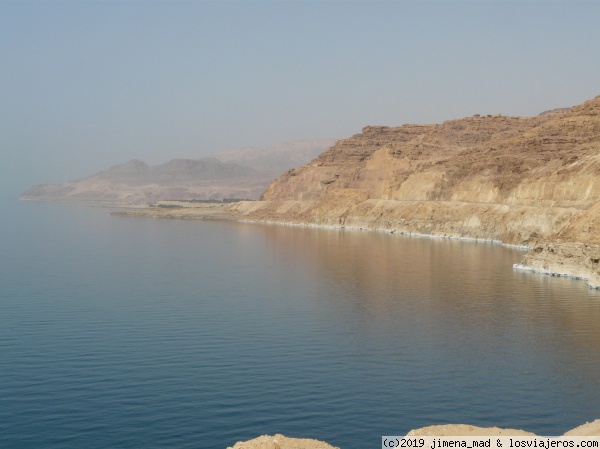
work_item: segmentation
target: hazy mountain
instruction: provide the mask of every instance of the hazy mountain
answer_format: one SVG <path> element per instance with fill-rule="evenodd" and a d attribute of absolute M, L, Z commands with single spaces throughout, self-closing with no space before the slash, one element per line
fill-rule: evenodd
<path fill-rule="evenodd" d="M 270 182 L 289 169 L 309 162 L 335 142 L 332 140 L 305 141 L 290 142 L 267 148 L 252 148 L 225 152 L 198 159 L 175 159 L 159 165 L 151 166 L 140 160 L 131 160 L 126 163 L 113 166 L 96 174 L 61 184 L 46 184 L 34 186 L 25 192 L 21 198 L 31 200 L 62 201 L 151 202 L 166 199 L 228 199 L 233 198 L 258 199 Z"/>
<path fill-rule="evenodd" d="M 215 154 L 214 157 L 223 162 L 234 162 L 246 165 L 253 168 L 281 174 L 290 169 L 303 165 L 316 157 L 326 149 L 335 144 L 335 140 L 307 140 L 283 143 L 272 147 L 262 149 L 250 148 L 238 150 L 234 150 Z"/>

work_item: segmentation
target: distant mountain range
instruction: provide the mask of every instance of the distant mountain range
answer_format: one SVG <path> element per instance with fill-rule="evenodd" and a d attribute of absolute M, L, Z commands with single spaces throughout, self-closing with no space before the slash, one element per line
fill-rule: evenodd
<path fill-rule="evenodd" d="M 306 164 L 334 144 L 335 140 L 305 140 L 285 143 L 266 148 L 250 148 L 219 153 L 199 159 L 175 159 L 159 165 L 151 166 L 140 160 L 131 160 L 124 164 L 117 165 L 93 175 L 61 184 L 45 184 L 34 186 L 22 194 L 21 199 L 28 200 L 55 201 L 85 201 L 127 203 L 148 203 L 162 200 L 189 199 L 209 200 L 238 199 L 258 199 L 270 182 L 292 168 Z"/>

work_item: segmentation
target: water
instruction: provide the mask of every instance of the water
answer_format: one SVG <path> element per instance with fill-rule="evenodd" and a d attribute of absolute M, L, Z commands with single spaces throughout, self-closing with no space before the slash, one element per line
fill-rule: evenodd
<path fill-rule="evenodd" d="M 402 434 L 413 428 L 432 424 L 455 423 L 522 428 L 544 435 L 558 434 L 600 416 L 600 292 L 589 290 L 583 282 L 513 271 L 523 252 L 494 245 L 400 237 L 383 233 L 307 229 L 227 222 L 162 220 L 109 216 L 106 209 L 64 204 L 6 203 L 0 230 L 0 448 L 225 448 L 237 441 L 274 433 L 322 439 L 345 449 L 379 448 L 381 434 Z"/>

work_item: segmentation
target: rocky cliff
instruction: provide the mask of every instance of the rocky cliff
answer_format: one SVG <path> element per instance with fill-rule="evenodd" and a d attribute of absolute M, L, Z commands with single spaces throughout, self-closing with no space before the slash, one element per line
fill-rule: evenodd
<path fill-rule="evenodd" d="M 535 117 L 473 116 L 432 125 L 405 125 L 398 127 L 366 126 L 360 134 L 338 142 L 307 165 L 291 170 L 269 185 L 260 202 L 236 204 L 233 209 L 247 218 L 255 220 L 382 229 L 399 232 L 496 240 L 505 243 L 533 247 L 521 266 L 544 272 L 587 278 L 592 286 L 600 283 L 600 96 L 578 106 L 548 111 Z"/>

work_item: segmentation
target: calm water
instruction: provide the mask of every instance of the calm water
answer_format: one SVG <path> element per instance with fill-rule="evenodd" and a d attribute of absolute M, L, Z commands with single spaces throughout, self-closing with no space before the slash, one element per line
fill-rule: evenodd
<path fill-rule="evenodd" d="M 107 210 L 67 204 L 6 203 L 0 227 L 0 448 L 224 448 L 264 433 L 319 438 L 346 449 L 379 448 L 381 434 L 402 434 L 418 426 L 454 422 L 523 428 L 543 434 L 557 434 L 600 416 L 600 292 L 589 290 L 584 283 L 514 271 L 511 266 L 523 253 L 494 245 L 410 238 L 380 233 L 320 230 L 222 222 L 174 221 L 109 216 Z"/>

